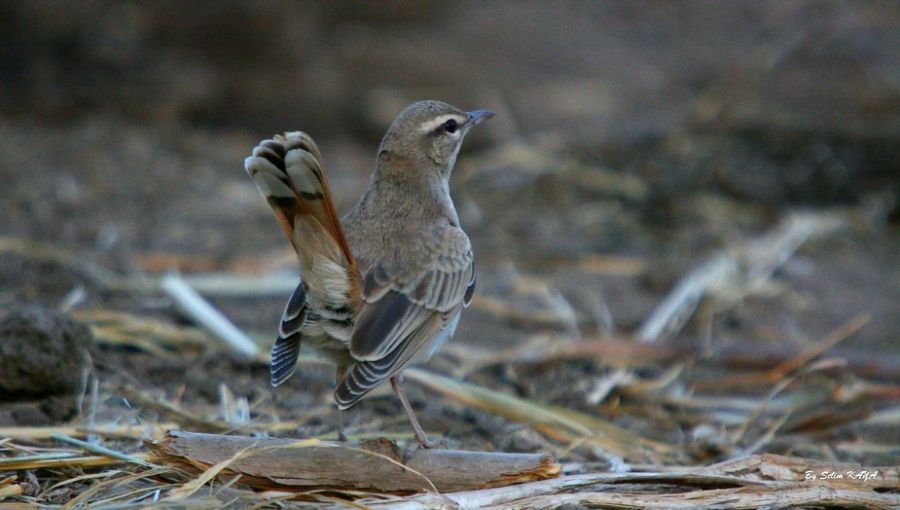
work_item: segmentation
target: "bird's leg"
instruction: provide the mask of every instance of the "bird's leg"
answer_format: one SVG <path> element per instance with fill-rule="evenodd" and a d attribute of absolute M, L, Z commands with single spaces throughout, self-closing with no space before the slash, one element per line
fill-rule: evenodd
<path fill-rule="evenodd" d="M 344 410 L 338 408 L 338 441 L 345 442 L 348 440 L 344 432 Z"/>
<path fill-rule="evenodd" d="M 338 408 L 338 431 L 337 433 L 338 441 L 344 442 L 348 441 L 344 432 L 344 410 Z M 343 379 L 346 371 L 346 367 L 340 366 L 336 368 L 336 385 L 340 383 Z"/>
<path fill-rule="evenodd" d="M 414 430 L 416 439 L 419 445 L 424 448 L 431 448 L 437 446 L 438 442 L 429 440 L 429 439 L 418 421 L 414 412 L 402 387 L 403 378 L 399 375 L 390 378 L 392 388 L 399 398 L 409 418 Z"/>

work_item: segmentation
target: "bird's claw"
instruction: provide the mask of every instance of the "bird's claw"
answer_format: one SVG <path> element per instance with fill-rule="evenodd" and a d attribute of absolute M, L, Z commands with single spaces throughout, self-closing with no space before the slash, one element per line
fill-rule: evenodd
<path fill-rule="evenodd" d="M 435 439 L 430 439 L 427 437 L 416 437 L 416 441 L 410 444 L 405 448 L 403 456 L 403 463 L 406 464 L 411 457 L 420 449 L 431 449 L 443 447 L 447 444 L 445 438 Z"/>

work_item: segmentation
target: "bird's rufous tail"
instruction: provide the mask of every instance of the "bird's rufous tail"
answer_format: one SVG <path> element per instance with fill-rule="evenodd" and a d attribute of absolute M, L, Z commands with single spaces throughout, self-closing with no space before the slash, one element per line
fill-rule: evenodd
<path fill-rule="evenodd" d="M 246 169 L 273 210 L 278 221 L 298 254 L 302 278 L 306 284 L 308 300 L 312 299 L 315 308 L 331 308 L 351 305 L 359 294 L 359 279 L 357 266 L 342 229 L 322 166 L 319 150 L 311 138 L 304 132 L 289 132 L 261 142 L 244 162 Z"/>

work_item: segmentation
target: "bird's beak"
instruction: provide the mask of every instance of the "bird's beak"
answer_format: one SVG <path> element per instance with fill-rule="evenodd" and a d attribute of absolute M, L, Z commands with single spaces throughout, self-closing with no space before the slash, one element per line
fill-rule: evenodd
<path fill-rule="evenodd" d="M 491 110 L 476 110 L 474 111 L 467 112 L 467 122 L 472 127 L 492 117 L 497 113 Z"/>

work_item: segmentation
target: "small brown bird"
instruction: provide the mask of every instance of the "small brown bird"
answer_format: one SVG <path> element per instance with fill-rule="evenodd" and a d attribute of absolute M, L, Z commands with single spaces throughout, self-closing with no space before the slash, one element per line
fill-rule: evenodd
<path fill-rule="evenodd" d="M 384 380 L 389 380 L 409 417 L 420 445 L 431 446 L 402 389 L 402 371 L 410 365 L 427 360 L 455 332 L 462 309 L 469 304 L 477 281 L 471 243 L 461 227 L 447 184 L 463 140 L 471 128 L 495 114 L 488 110 L 465 112 L 439 101 L 419 101 L 405 108 L 394 120 L 380 144 L 370 186 L 353 209 L 340 221 L 332 201 L 319 150 L 310 137 L 302 132 L 289 132 L 261 142 L 243 164 L 268 202 L 299 257 L 301 281 L 287 304 L 271 354 L 271 383 L 277 386 L 291 376 L 301 351 L 326 360 L 337 366 L 337 385 L 333 396 L 340 410 L 348 409 Z M 340 419 L 339 436 L 344 438 Z"/>

